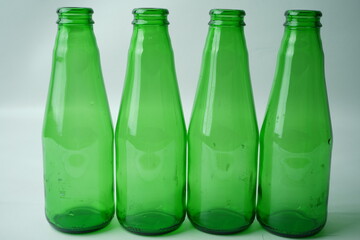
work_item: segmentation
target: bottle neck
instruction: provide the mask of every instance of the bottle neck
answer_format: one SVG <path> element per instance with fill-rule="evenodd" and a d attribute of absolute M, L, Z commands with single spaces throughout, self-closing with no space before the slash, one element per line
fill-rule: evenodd
<path fill-rule="evenodd" d="M 57 23 L 61 26 L 69 26 L 67 27 L 74 26 L 93 26 L 91 25 L 95 23 L 94 22 L 92 18 L 93 10 L 90 8 L 83 8 L 63 7 L 65 8 L 60 8 L 57 10 L 58 16 L 59 17 Z"/>
<path fill-rule="evenodd" d="M 133 10 L 134 19 L 133 21 L 134 29 L 130 49 L 142 49 L 146 51 L 156 51 L 162 48 L 166 48 L 170 47 L 170 39 L 168 31 L 168 27 L 169 23 L 167 19 L 168 11 L 167 9 L 145 8 L 139 8 Z"/>
<path fill-rule="evenodd" d="M 90 8 L 81 8 L 66 7 L 57 9 L 58 16 L 59 18 L 57 22 L 58 24 L 58 31 L 55 48 L 55 51 L 60 54 L 64 54 L 69 51 L 73 52 L 77 52 L 82 51 L 86 49 L 97 49 L 95 37 L 93 31 L 93 25 L 94 21 L 92 19 L 93 10 Z"/>
<path fill-rule="evenodd" d="M 67 31 L 69 33 L 73 33 L 77 32 L 78 33 L 82 32 L 84 34 L 93 34 L 93 25 L 89 24 L 59 24 L 58 27 L 58 31 L 61 32 Z"/>
<path fill-rule="evenodd" d="M 135 26 L 139 26 L 137 27 L 144 26 L 142 27 L 151 26 L 165 26 L 169 25 L 166 14 L 165 16 L 161 15 L 157 16 L 146 16 L 148 15 L 143 16 L 136 14 L 132 23 Z"/>
<path fill-rule="evenodd" d="M 167 25 L 134 25 L 133 33 L 131 43 L 130 49 L 135 49 L 133 48 L 142 49 L 146 51 L 154 51 L 157 49 L 165 48 L 169 48 L 171 46 L 170 43 L 170 38 Z"/>
<path fill-rule="evenodd" d="M 154 31 L 159 32 L 168 32 L 168 25 L 158 24 L 150 24 L 152 25 L 144 24 L 134 24 L 133 28 L 135 32 L 136 31 L 140 30 L 148 33 L 150 33 L 149 34 Z"/>
<path fill-rule="evenodd" d="M 320 28 L 322 25 L 320 21 L 322 14 L 320 11 L 306 10 L 289 10 L 285 12 L 286 20 L 287 21 L 283 24 L 289 29 L 307 29 Z"/>
<path fill-rule="evenodd" d="M 285 14 L 286 18 L 284 35 L 282 43 L 282 49 L 279 51 L 285 53 L 287 57 L 297 58 L 298 56 L 309 62 L 322 60 L 323 56 L 320 32 L 321 23 L 320 22 L 321 12 L 317 11 L 305 10 L 288 10 Z"/>
<path fill-rule="evenodd" d="M 210 27 L 241 27 L 245 26 L 244 18 L 245 14 L 246 13 L 242 10 L 228 9 L 211 9 L 209 15 L 210 13 L 210 21 L 209 23 Z"/>
<path fill-rule="evenodd" d="M 59 17 L 58 22 L 57 20 L 58 26 L 58 40 L 63 42 L 84 41 L 84 43 L 90 39 L 92 40 L 94 39 L 93 26 L 94 22 L 92 19 L 93 10 L 90 8 L 72 8 L 67 7 L 63 8 L 59 8 L 57 12 Z"/>
<path fill-rule="evenodd" d="M 132 23 L 135 25 L 133 26 L 142 27 L 161 26 L 165 26 L 169 25 L 169 20 L 168 22 L 167 17 L 169 13 L 167 9 L 149 8 L 138 8 L 133 10 L 134 19 Z"/>
<path fill-rule="evenodd" d="M 236 55 L 236 53 L 241 52 L 246 48 L 245 44 L 244 31 L 244 25 L 245 27 L 244 19 L 245 13 L 243 10 L 227 9 L 210 9 L 210 15 L 209 30 L 207 39 L 205 47 L 205 51 L 224 51 L 228 52 L 227 55 Z"/>
<path fill-rule="evenodd" d="M 218 54 L 220 58 L 226 53 L 227 58 L 237 55 L 238 53 L 242 53 L 246 47 L 244 35 L 244 27 L 245 25 L 244 20 L 245 12 L 241 10 L 223 9 L 212 9 L 210 12 L 209 30 L 205 47 L 205 56 L 210 57 L 218 51 L 222 51 L 222 54 Z M 207 56 L 209 52 L 214 52 L 208 56 Z M 227 61 L 226 59 L 223 60 Z"/>
<path fill-rule="evenodd" d="M 234 94 L 233 90 L 238 89 L 237 87 L 244 79 L 248 78 L 248 56 L 243 26 L 238 24 L 235 26 L 212 25 L 210 24 L 206 42 L 203 54 L 202 72 L 201 77 L 203 84 L 211 82 L 211 85 L 216 86 L 216 90 L 221 96 L 225 96 L 227 91 L 230 96 Z"/>
<path fill-rule="evenodd" d="M 320 32 L 320 28 L 295 28 L 290 26 L 286 26 L 285 28 L 284 35 L 282 43 L 282 47 L 285 48 L 295 48 L 295 50 L 300 51 L 305 51 L 309 50 L 314 51 L 321 51 L 322 53 L 322 48 Z M 310 55 L 313 53 L 311 52 L 310 52 L 305 53 Z"/>
<path fill-rule="evenodd" d="M 142 116 L 172 115 L 174 112 L 174 108 L 168 109 L 173 113 L 164 112 L 162 108 L 152 106 L 161 106 L 161 104 L 166 104 L 169 106 L 173 106 L 179 102 L 175 71 L 174 60 L 168 28 L 168 23 L 165 17 L 168 11 L 164 9 L 136 9 L 133 11 L 135 18 L 133 22 L 134 28 L 129 50 L 127 70 L 121 107 L 122 112 L 126 112 L 134 103 L 139 105 L 139 109 L 132 108 L 131 112 L 139 110 L 140 115 L 136 115 L 137 117 L 142 118 Z M 128 114 L 134 116 L 133 112 Z"/>
<path fill-rule="evenodd" d="M 275 75 L 279 85 L 281 81 L 284 84 L 288 84 L 292 91 L 299 92 L 299 94 L 303 94 L 303 92 L 311 86 L 315 88 L 321 85 L 324 80 L 324 57 L 320 33 L 320 28 L 316 27 L 305 27 L 295 28 L 292 26 L 286 26 L 278 57 L 277 70 Z M 293 94 L 297 96 L 297 93 Z"/>
<path fill-rule="evenodd" d="M 81 56 L 88 55 L 92 57 L 94 56 L 98 57 L 98 50 L 95 35 L 93 31 L 93 25 L 85 24 L 59 24 L 58 29 L 55 45 L 54 52 L 57 56 L 73 56 L 77 55 Z"/>
<path fill-rule="evenodd" d="M 211 48 L 209 49 L 216 50 L 214 49 L 221 50 L 228 50 L 235 53 L 239 48 L 243 48 L 245 43 L 244 30 L 243 26 L 228 26 L 224 27 L 214 26 L 211 25 L 210 24 L 205 47 L 205 50 Z"/>

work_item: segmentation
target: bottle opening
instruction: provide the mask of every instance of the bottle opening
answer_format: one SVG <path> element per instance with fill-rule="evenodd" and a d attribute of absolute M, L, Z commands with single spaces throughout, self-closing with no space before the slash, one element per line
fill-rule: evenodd
<path fill-rule="evenodd" d="M 217 26 L 245 26 L 244 20 L 244 16 L 246 15 L 244 10 L 230 9 L 211 9 L 209 15 L 210 13 L 211 19 L 208 25 Z"/>
<path fill-rule="evenodd" d="M 137 8 L 133 10 L 134 19 L 132 23 L 136 25 L 168 25 L 169 23 L 167 19 L 169 12 L 167 9 L 157 8 Z"/>
<path fill-rule="evenodd" d="M 59 8 L 57 11 L 59 18 L 57 22 L 59 24 L 93 24 L 94 22 L 92 19 L 92 14 L 94 13 L 93 9 L 89 8 L 69 7 L 62 7 L 64 8 Z"/>
<path fill-rule="evenodd" d="M 322 26 L 321 22 L 320 24 L 320 19 L 322 15 L 321 11 L 311 10 L 289 10 L 285 12 L 286 20 L 285 24 L 283 25 L 290 27 L 297 27 L 314 28 L 318 28 Z"/>

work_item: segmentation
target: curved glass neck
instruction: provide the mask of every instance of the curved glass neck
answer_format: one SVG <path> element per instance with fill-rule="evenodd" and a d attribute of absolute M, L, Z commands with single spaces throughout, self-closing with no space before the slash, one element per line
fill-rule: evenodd
<path fill-rule="evenodd" d="M 295 28 L 285 27 L 284 33 L 283 37 L 280 51 L 284 51 L 286 49 L 293 49 L 293 48 L 297 51 L 304 51 L 304 49 L 311 49 L 311 54 L 318 51 L 322 52 L 322 47 L 320 29 L 318 28 Z M 289 50 L 292 51 L 294 50 Z"/>
<path fill-rule="evenodd" d="M 242 10 L 230 9 L 211 9 L 209 15 L 210 13 L 210 20 L 209 25 L 212 27 L 241 27 L 245 26 L 244 19 L 245 13 L 246 12 Z"/>
<path fill-rule="evenodd" d="M 320 28 L 322 25 L 320 21 L 322 14 L 320 11 L 306 10 L 289 10 L 285 12 L 286 19 L 286 23 L 285 21 L 284 26 L 289 29 L 303 29 Z"/>
<path fill-rule="evenodd" d="M 134 19 L 132 23 L 135 26 L 141 25 L 142 26 L 165 26 L 169 25 L 169 23 L 167 19 L 169 12 L 167 9 L 153 8 L 138 8 L 133 10 Z"/>
<path fill-rule="evenodd" d="M 76 25 L 78 26 L 83 25 L 83 26 L 95 24 L 92 18 L 93 10 L 90 8 L 83 8 L 69 7 L 65 7 L 63 8 L 59 8 L 57 11 L 59 18 L 57 22 L 60 26 L 69 26 Z"/>
<path fill-rule="evenodd" d="M 59 8 L 57 12 L 59 16 L 58 22 L 58 31 L 56 40 L 56 44 L 55 48 L 59 47 L 59 52 L 67 52 L 70 50 L 73 52 L 77 52 L 80 50 L 86 49 L 87 52 L 89 49 L 93 49 L 97 51 L 96 39 L 93 30 L 93 25 L 94 21 L 92 19 L 93 10 L 90 8 L 71 8 L 67 7 L 65 8 Z"/>
<path fill-rule="evenodd" d="M 320 20 L 321 12 L 316 11 L 304 10 L 290 10 L 285 13 L 286 17 L 283 42 L 287 42 L 288 45 L 302 45 L 306 46 L 306 45 L 310 44 L 314 47 L 317 46 L 321 46 L 321 40 L 320 31 L 321 25 Z"/>

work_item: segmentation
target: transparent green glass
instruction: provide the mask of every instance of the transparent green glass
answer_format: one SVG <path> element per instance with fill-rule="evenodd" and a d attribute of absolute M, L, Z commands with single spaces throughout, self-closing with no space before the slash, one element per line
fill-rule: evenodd
<path fill-rule="evenodd" d="M 253 222 L 255 211 L 256 177 L 257 168 L 258 130 L 254 107 L 249 71 L 248 56 L 244 34 L 244 19 L 245 12 L 241 10 L 232 10 L 214 9 L 210 11 L 211 17 L 210 25 L 203 56 L 202 68 L 189 129 L 189 164 L 188 195 L 188 216 L 195 227 L 202 231 L 215 234 L 231 234 L 244 230 Z"/>
<path fill-rule="evenodd" d="M 92 19 L 93 10 L 89 8 L 59 8 L 58 31 L 53 56 L 52 71 L 42 137 L 43 147 L 46 217 L 52 226 L 61 231 L 72 233 L 82 233 L 96 230 L 108 225 L 114 214 L 113 177 L 113 131 L 108 104 L 101 71 L 99 54 L 93 30 Z"/>
<path fill-rule="evenodd" d="M 185 175 L 186 153 L 186 132 L 174 66 L 174 58 L 169 35 L 167 18 L 168 10 L 164 9 L 147 9 L 142 8 L 133 10 L 134 18 L 134 28 L 129 51 L 126 77 L 116 130 L 116 147 L 117 203 L 117 216 L 120 223 L 128 230 L 135 233 L 145 235 L 154 235 L 161 234 L 175 230 L 183 222 L 185 214 Z"/>
<path fill-rule="evenodd" d="M 305 237 L 315 234 L 321 230 L 326 223 L 332 141 L 332 133 L 324 73 L 324 59 L 320 35 L 320 22 L 321 12 L 317 11 L 295 10 L 286 11 L 285 31 L 278 57 L 277 68 L 264 122 L 262 127 L 260 141 L 260 170 L 258 195 L 257 218 L 264 228 L 275 234 L 287 237 Z"/>

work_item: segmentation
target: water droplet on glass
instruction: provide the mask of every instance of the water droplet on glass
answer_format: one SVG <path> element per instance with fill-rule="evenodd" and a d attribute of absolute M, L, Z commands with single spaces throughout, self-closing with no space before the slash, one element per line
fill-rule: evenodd
<path fill-rule="evenodd" d="M 228 171 L 230 166 L 229 162 L 227 165 L 226 163 L 225 170 L 226 171 Z"/>
<path fill-rule="evenodd" d="M 59 194 L 60 194 L 60 198 L 64 198 L 65 196 L 65 191 L 60 191 Z"/>

